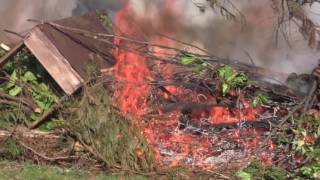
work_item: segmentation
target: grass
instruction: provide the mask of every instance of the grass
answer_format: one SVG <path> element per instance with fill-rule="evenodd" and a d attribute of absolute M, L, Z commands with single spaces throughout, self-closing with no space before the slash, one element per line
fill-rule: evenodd
<path fill-rule="evenodd" d="M 86 171 L 82 171 L 70 168 L 63 168 L 55 166 L 41 165 L 37 165 L 27 162 L 20 163 L 8 161 L 0 161 L 0 180 L 9 180 L 13 179 L 24 180 L 85 180 L 89 179 L 96 180 L 114 180 L 123 179 L 123 177 L 105 174 L 94 174 L 90 172 Z M 143 180 L 147 178 L 141 176 L 132 176 L 127 179 Z"/>

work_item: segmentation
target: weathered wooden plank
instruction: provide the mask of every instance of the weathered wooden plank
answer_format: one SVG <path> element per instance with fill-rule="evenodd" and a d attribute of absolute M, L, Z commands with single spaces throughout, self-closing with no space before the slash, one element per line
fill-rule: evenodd
<path fill-rule="evenodd" d="M 63 90 L 66 94 L 71 95 L 81 86 L 84 81 L 79 74 L 75 71 L 67 60 L 43 33 L 38 26 L 36 28 L 32 30 L 29 36 L 25 39 L 24 43 L 28 48 L 35 56 L 38 60 L 55 80 L 57 83 Z"/>

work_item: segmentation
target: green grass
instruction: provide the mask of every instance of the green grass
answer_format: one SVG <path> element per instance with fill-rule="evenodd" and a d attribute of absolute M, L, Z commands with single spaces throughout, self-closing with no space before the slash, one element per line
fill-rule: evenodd
<path fill-rule="evenodd" d="M 13 179 L 24 180 L 77 180 L 85 180 L 89 179 L 92 180 L 113 180 L 124 179 L 117 176 L 110 175 L 104 174 L 94 174 L 87 171 L 83 171 L 77 170 L 70 168 L 62 168 L 55 166 L 51 166 L 43 165 L 41 166 L 26 162 L 22 163 L 13 162 L 9 161 L 0 161 L 0 180 L 9 180 Z M 132 176 L 127 179 L 143 180 L 147 178 L 141 176 Z"/>

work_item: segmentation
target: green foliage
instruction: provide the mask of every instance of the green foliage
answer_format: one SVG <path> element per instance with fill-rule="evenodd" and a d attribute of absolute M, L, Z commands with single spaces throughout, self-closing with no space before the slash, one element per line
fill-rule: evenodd
<path fill-rule="evenodd" d="M 238 177 L 242 180 L 251 180 L 252 179 L 250 174 L 244 171 L 240 171 L 239 173 L 238 171 Z"/>
<path fill-rule="evenodd" d="M 66 125 L 65 121 L 62 119 L 60 118 L 62 117 L 59 117 L 55 118 L 49 119 L 51 120 L 47 122 L 42 124 L 37 128 L 40 130 L 46 131 L 49 130 L 54 129 L 60 127 L 62 127 Z"/>
<path fill-rule="evenodd" d="M 22 149 L 21 147 L 15 140 L 11 139 L 7 139 L 6 141 L 1 144 L 0 151 L 0 157 L 7 160 L 14 160 L 18 158 L 21 154 L 22 153 Z"/>
<path fill-rule="evenodd" d="M 292 120 L 293 122 L 289 132 L 288 129 L 285 129 L 284 132 L 279 132 L 277 135 L 279 145 L 290 145 L 295 154 L 308 158 L 308 163 L 302 166 L 295 174 L 297 176 L 303 176 L 303 179 L 316 179 L 320 178 L 320 151 L 319 140 L 320 134 L 320 119 L 313 115 L 307 114 L 295 115 Z M 286 136 L 286 133 L 291 133 L 290 136 Z"/>
<path fill-rule="evenodd" d="M 237 71 L 230 66 L 226 65 L 221 65 L 218 70 L 217 72 L 219 77 L 222 82 L 222 93 L 224 96 L 232 89 L 238 87 L 243 86 L 247 83 L 248 79 L 247 75 L 245 73 Z"/>
<path fill-rule="evenodd" d="M 274 166 L 270 165 L 266 165 L 259 161 L 253 161 L 251 164 L 244 169 L 239 172 L 238 173 L 238 177 L 242 180 L 249 180 L 253 179 L 258 180 L 282 180 L 287 179 L 288 175 L 289 175 L 288 172 L 281 168 Z"/>
<path fill-rule="evenodd" d="M 31 96 L 33 100 L 38 107 L 37 113 L 43 112 L 49 109 L 54 103 L 58 101 L 58 97 L 49 86 L 48 82 L 52 81 L 51 77 L 47 73 L 44 69 L 28 51 L 22 50 L 6 63 L 2 69 L 6 74 L 9 74 L 9 80 L 6 81 L 0 84 L 0 91 L 15 97 L 22 97 L 26 95 Z M 0 111 L 2 115 L 0 118 L 0 127 L 3 122 L 8 122 L 12 121 L 14 122 L 20 119 L 24 119 L 24 121 L 37 120 L 40 116 L 40 114 L 31 114 L 25 111 L 18 106 L 0 104 Z M 25 117 L 21 118 L 22 113 Z"/>
<path fill-rule="evenodd" d="M 253 98 L 252 103 L 253 107 L 256 107 L 260 104 L 265 104 L 269 102 L 269 97 L 267 95 L 259 94 L 257 95 Z"/>
<path fill-rule="evenodd" d="M 0 58 L 4 56 L 6 53 L 6 51 L 1 48 L 0 49 Z"/>
<path fill-rule="evenodd" d="M 248 77 L 245 73 L 237 71 L 230 66 L 226 65 L 221 65 L 217 71 L 218 76 L 222 82 L 222 83 L 221 87 L 223 96 L 224 96 L 232 89 L 237 87 L 244 86 L 248 81 Z M 208 74 L 214 70 L 213 66 L 207 62 L 196 56 L 192 54 L 183 54 L 180 58 L 181 64 L 186 65 L 193 65 L 193 72 L 200 74 Z"/>
<path fill-rule="evenodd" d="M 212 71 L 212 66 L 207 62 L 196 56 L 192 54 L 183 54 L 180 58 L 182 64 L 185 65 L 194 65 L 193 70 L 192 68 L 193 72 L 200 74 L 198 73 L 204 73 L 204 74 L 209 72 Z"/>
<path fill-rule="evenodd" d="M 317 179 L 319 179 L 320 177 L 320 163 L 318 162 L 319 163 L 314 163 L 310 165 L 302 167 L 303 168 L 300 168 L 301 173 L 306 177 Z"/>
<path fill-rule="evenodd" d="M 320 120 L 317 118 L 311 115 L 303 114 L 304 115 L 300 115 L 300 117 L 296 117 L 294 120 L 296 121 L 294 126 L 291 129 L 294 135 L 294 139 L 290 142 L 293 146 L 294 150 L 310 158 L 319 159 L 320 157 L 320 148 L 317 142 L 311 143 L 306 141 L 306 139 L 312 138 L 316 139 L 320 137 Z"/>

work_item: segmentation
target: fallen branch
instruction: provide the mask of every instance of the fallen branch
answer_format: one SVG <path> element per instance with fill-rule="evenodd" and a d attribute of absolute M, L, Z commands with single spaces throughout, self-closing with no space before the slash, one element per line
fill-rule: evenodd
<path fill-rule="evenodd" d="M 6 100 L 0 99 L 0 104 L 2 104 L 11 105 L 22 109 L 23 111 L 28 112 L 32 111 L 32 108 L 24 105 L 22 103 Z"/>
<path fill-rule="evenodd" d="M 27 107 L 31 109 L 35 112 L 38 108 L 38 106 L 33 102 L 28 102 L 28 99 L 24 98 L 11 96 L 5 93 L 1 92 L 0 93 L 0 99 L 2 98 L 6 99 L 10 101 L 12 101 L 19 104 L 20 103 Z"/>
<path fill-rule="evenodd" d="M 17 126 L 13 132 L 5 130 L 0 130 L 0 142 L 5 139 L 12 136 L 17 135 L 19 135 L 19 138 L 28 139 L 32 140 L 33 139 L 42 137 L 40 138 L 42 139 L 58 139 L 61 137 L 51 132 L 46 132 L 35 130 L 29 130 L 26 128 L 21 126 Z"/>

